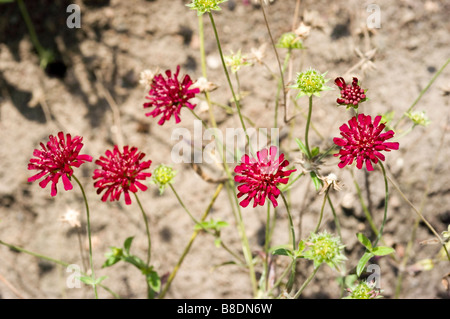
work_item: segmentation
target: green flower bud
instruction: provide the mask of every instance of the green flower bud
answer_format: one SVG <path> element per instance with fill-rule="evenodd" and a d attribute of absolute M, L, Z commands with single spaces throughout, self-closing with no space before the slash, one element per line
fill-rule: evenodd
<path fill-rule="evenodd" d="M 218 4 L 228 1 L 229 0 L 192 0 L 192 3 L 185 5 L 191 8 L 193 10 L 197 10 L 198 17 L 206 12 L 211 12 L 211 10 L 213 10 L 220 11 L 221 9 Z"/>
<path fill-rule="evenodd" d="M 297 74 L 296 80 L 296 84 L 290 87 L 301 90 L 297 96 L 299 98 L 305 95 L 310 96 L 314 95 L 320 97 L 320 92 L 333 89 L 331 87 L 325 86 L 325 83 L 330 80 L 325 78 L 326 73 L 322 74 L 315 70 L 310 68 L 310 69 L 304 72 Z"/>
<path fill-rule="evenodd" d="M 295 33 L 291 32 L 287 32 L 287 33 L 282 34 L 277 45 L 277 47 L 289 49 L 289 50 L 296 49 L 304 49 L 303 44 L 301 40 Z"/>
<path fill-rule="evenodd" d="M 348 289 L 350 293 L 350 295 L 344 298 L 347 299 L 372 299 L 381 298 L 380 292 L 374 289 L 375 285 L 374 283 L 369 283 L 366 281 L 362 281 L 356 286 L 352 289 Z"/>
<path fill-rule="evenodd" d="M 330 234 L 325 231 L 317 234 L 312 233 L 306 243 L 309 248 L 304 255 L 305 258 L 314 261 L 314 267 L 316 268 L 323 263 L 327 263 L 330 267 L 334 269 L 338 269 L 340 264 L 347 258 L 343 254 L 343 250 L 345 246 L 342 244 L 339 237 L 334 237 Z"/>
<path fill-rule="evenodd" d="M 424 111 L 418 112 L 420 111 L 416 111 L 407 113 L 406 112 L 406 116 L 412 120 L 415 126 L 418 125 L 423 126 L 427 126 L 430 122 L 430 121 Z"/>
<path fill-rule="evenodd" d="M 173 178 L 175 177 L 176 173 L 172 168 L 163 164 L 161 164 L 153 171 L 152 178 L 152 183 L 155 184 L 159 186 L 160 193 L 161 195 L 164 191 L 166 186 L 171 183 L 173 182 Z"/>
<path fill-rule="evenodd" d="M 225 63 L 231 69 L 232 73 L 236 73 L 240 68 L 241 66 L 250 65 L 251 65 L 246 56 L 242 56 L 240 49 L 235 55 L 232 51 L 231 54 L 232 55 L 224 56 Z"/>

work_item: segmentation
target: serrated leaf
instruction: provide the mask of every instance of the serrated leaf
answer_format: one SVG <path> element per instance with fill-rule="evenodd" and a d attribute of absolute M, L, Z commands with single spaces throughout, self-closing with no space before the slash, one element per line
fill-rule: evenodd
<path fill-rule="evenodd" d="M 372 253 L 377 256 L 383 256 L 388 255 L 394 252 L 395 250 L 392 248 L 390 247 L 381 246 L 373 248 Z"/>
<path fill-rule="evenodd" d="M 356 234 L 357 238 L 360 242 L 362 244 L 370 251 L 372 251 L 373 248 L 371 242 L 364 234 L 360 233 Z"/>
<path fill-rule="evenodd" d="M 134 238 L 135 237 L 128 237 L 124 242 L 124 248 L 127 255 L 131 254 L 130 253 L 130 250 L 132 242 Z"/>
<path fill-rule="evenodd" d="M 363 271 L 365 267 L 365 266 L 370 259 L 374 256 L 374 254 L 370 252 L 365 252 L 364 254 L 359 261 L 356 269 L 356 273 L 358 277 L 360 276 Z"/>

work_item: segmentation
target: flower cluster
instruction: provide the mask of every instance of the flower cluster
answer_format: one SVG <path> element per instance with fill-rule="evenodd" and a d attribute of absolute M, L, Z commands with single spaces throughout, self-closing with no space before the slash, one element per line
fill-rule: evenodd
<path fill-rule="evenodd" d="M 190 99 L 195 97 L 196 94 L 200 92 L 199 88 L 191 88 L 193 83 L 189 75 L 184 76 L 181 82 L 179 81 L 178 77 L 180 70 L 180 66 L 177 66 L 176 72 L 173 75 L 170 70 L 166 70 L 167 79 L 161 74 L 154 76 L 150 88 L 149 94 L 146 98 L 151 102 L 144 103 L 144 108 L 150 108 L 154 107 L 153 111 L 146 113 L 146 116 L 151 116 L 155 117 L 162 115 L 158 123 L 160 125 L 162 125 L 174 115 L 177 124 L 181 121 L 179 115 L 182 107 L 187 107 L 192 110 L 195 108 L 195 104 L 190 103 Z"/>
<path fill-rule="evenodd" d="M 333 140 L 336 145 L 341 147 L 339 153 L 333 155 L 340 157 L 340 163 L 337 165 L 341 168 L 352 164 L 354 159 L 356 159 L 356 165 L 358 169 L 362 169 L 364 162 L 368 171 L 373 171 L 372 161 L 376 165 L 379 160 L 384 161 L 385 157 L 380 151 L 398 150 L 399 146 L 399 142 L 385 142 L 394 136 L 394 132 L 392 130 L 383 133 L 386 124 L 380 123 L 382 116 L 376 116 L 373 122 L 370 115 L 359 114 L 348 121 L 348 125 L 344 123 L 340 128 L 342 138 L 334 138 Z"/>
<path fill-rule="evenodd" d="M 73 167 L 80 167 L 83 163 L 92 161 L 92 157 L 88 155 L 80 155 L 79 152 L 83 146 L 82 137 L 78 136 L 72 138 L 71 134 L 66 134 L 59 132 L 56 136 L 50 135 L 46 146 L 40 142 L 41 149 L 35 149 L 33 153 L 34 158 L 31 158 L 28 166 L 28 170 L 36 170 L 41 171 L 27 180 L 31 182 L 44 178 L 39 184 L 43 189 L 47 186 L 49 182 L 52 182 L 51 189 L 51 196 L 56 196 L 57 192 L 57 183 L 61 177 L 65 191 L 73 189 L 71 179 L 73 172 Z"/>
<path fill-rule="evenodd" d="M 301 97 L 305 95 L 310 96 L 314 95 L 319 97 L 321 91 L 329 90 L 332 89 L 324 84 L 330 79 L 325 79 L 326 73 L 322 74 L 315 70 L 310 68 L 310 69 L 304 72 L 297 74 L 296 79 L 296 84 L 291 88 L 299 89 L 300 91 L 297 96 L 297 98 Z"/>
<path fill-rule="evenodd" d="M 292 32 L 289 32 L 282 34 L 277 45 L 277 47 L 284 48 L 291 50 L 296 49 L 304 49 L 303 44 L 300 38 L 296 33 Z"/>
<path fill-rule="evenodd" d="M 411 119 L 412 123 L 413 121 L 414 126 L 418 125 L 421 126 L 428 126 L 430 123 L 430 121 L 428 117 L 424 111 L 412 111 L 414 112 L 410 112 L 406 113 L 406 116 Z"/>
<path fill-rule="evenodd" d="M 356 109 L 359 104 L 367 100 L 364 88 L 363 90 L 359 85 L 358 78 L 354 77 L 351 85 L 347 85 L 345 81 L 342 77 L 335 78 L 335 84 L 339 87 L 341 91 L 340 90 L 341 97 L 337 99 L 337 103 L 341 105 L 347 105 L 347 108 L 352 107 Z"/>
<path fill-rule="evenodd" d="M 344 298 L 347 299 L 374 299 L 381 298 L 380 291 L 376 290 L 375 287 L 375 282 L 372 282 L 362 281 L 352 289 L 348 289 L 349 294 L 350 295 Z"/>
<path fill-rule="evenodd" d="M 334 237 L 330 234 L 325 231 L 320 233 L 312 233 L 306 242 L 306 244 L 309 248 L 304 255 L 305 258 L 314 261 L 314 267 L 316 268 L 323 263 L 327 264 L 334 269 L 338 268 L 341 263 L 346 260 L 346 258 L 343 253 L 344 246 L 341 242 L 339 237 Z"/>
<path fill-rule="evenodd" d="M 240 50 L 236 53 L 231 52 L 231 54 L 223 57 L 227 66 L 231 68 L 232 73 L 235 73 L 243 66 L 251 65 L 251 63 L 247 57 L 242 55 L 241 51 Z"/>
<path fill-rule="evenodd" d="M 168 185 L 172 183 L 174 178 L 176 174 L 176 171 L 172 168 L 163 164 L 160 164 L 153 172 L 152 179 L 152 183 L 158 185 L 160 192 L 160 194 L 162 194 L 167 186 Z"/>
<path fill-rule="evenodd" d="M 251 200 L 254 200 L 253 207 L 259 205 L 264 206 L 266 196 L 271 201 L 274 207 L 278 207 L 277 198 L 280 194 L 280 190 L 276 187 L 280 183 L 285 184 L 288 182 L 290 174 L 296 170 L 284 170 L 289 164 L 282 153 L 277 159 L 277 154 L 278 150 L 276 146 L 272 146 L 268 149 L 263 149 L 257 153 L 257 158 L 251 158 L 247 155 L 244 155 L 241 160 L 241 164 L 235 167 L 235 173 L 240 174 L 235 176 L 235 181 L 242 184 L 238 186 L 238 198 L 247 195 L 239 204 L 243 207 L 247 207 Z"/>
<path fill-rule="evenodd" d="M 151 176 L 152 173 L 142 172 L 150 167 L 152 161 L 141 161 L 146 156 L 135 147 L 124 146 L 122 153 L 116 144 L 112 152 L 108 149 L 104 155 L 94 162 L 102 168 L 94 170 L 93 180 L 98 180 L 93 184 L 97 189 L 97 195 L 106 190 L 102 197 L 102 201 L 106 201 L 110 196 L 110 201 L 119 200 L 122 192 L 124 193 L 125 201 L 127 205 L 131 205 L 131 200 L 129 192 L 136 193 L 140 189 L 143 191 L 147 190 L 147 186 L 139 182 Z"/>
<path fill-rule="evenodd" d="M 219 5 L 220 4 L 229 0 L 192 0 L 192 3 L 185 5 L 191 8 L 193 10 L 197 10 L 197 14 L 200 16 L 207 12 L 211 12 L 211 10 L 220 11 L 221 9 Z"/>

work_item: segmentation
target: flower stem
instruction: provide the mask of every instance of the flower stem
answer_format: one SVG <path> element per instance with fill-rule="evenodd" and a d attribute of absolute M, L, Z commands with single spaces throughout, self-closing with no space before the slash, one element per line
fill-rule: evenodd
<path fill-rule="evenodd" d="M 139 206 L 141 212 L 143 217 L 146 230 L 148 244 L 147 251 L 146 269 L 149 269 L 150 265 L 151 255 L 151 239 L 147 216 L 139 199 L 136 193 L 133 193 Z M 147 298 L 149 299 L 153 299 L 154 297 L 154 293 L 151 288 L 150 285 L 146 277 L 147 289 Z"/>
<path fill-rule="evenodd" d="M 176 265 L 173 270 L 169 276 L 166 284 L 157 299 L 163 299 L 171 285 L 176 275 L 191 247 L 195 239 L 199 233 L 201 229 L 198 229 L 193 232 L 188 244 L 185 248 Z M 222 183 L 217 186 L 217 187 L 215 192 L 210 202 L 201 219 L 201 221 L 204 221 L 208 215 L 215 201 L 223 187 Z"/>
<path fill-rule="evenodd" d="M 216 138 L 217 145 L 222 157 L 224 169 L 228 178 L 228 182 L 225 184 L 227 192 L 238 227 L 238 229 L 241 240 L 244 256 L 249 270 L 254 296 L 257 296 L 257 287 L 256 274 L 254 269 L 251 251 L 245 231 L 245 227 L 242 218 L 239 205 L 234 187 L 233 177 L 228 166 L 223 149 L 223 144 Z M 203 20 L 200 15 L 199 22 L 200 50 L 201 51 L 202 69 L 203 76 L 207 79 L 206 72 L 206 63 L 204 45 Z M 213 16 L 209 13 L 216 39 L 225 73 L 236 103 L 236 99 L 226 67 L 223 56 L 217 32 L 214 21 Z M 208 103 L 210 119 L 213 128 L 218 129 L 213 110 L 213 105 L 210 100 L 208 92 L 205 92 L 206 99 Z M 240 119 L 242 120 L 242 115 L 240 111 L 239 103 L 237 103 L 237 108 Z M 249 138 L 245 129 L 244 129 L 248 142 Z"/>
<path fill-rule="evenodd" d="M 280 75 L 280 79 L 282 86 L 283 98 L 284 102 L 283 107 L 284 105 L 284 122 L 286 123 L 288 122 L 287 117 L 287 97 L 285 88 L 284 77 L 284 72 L 282 67 L 281 64 L 278 52 L 276 48 L 275 42 L 272 35 L 269 25 L 267 17 L 264 8 L 264 6 L 261 2 L 261 8 L 264 18 L 265 23 L 269 36 L 271 40 L 271 44 L 273 48 L 276 58 Z"/>
<path fill-rule="evenodd" d="M 378 242 L 382 236 L 387 217 L 387 212 L 389 195 L 388 188 L 388 182 L 385 169 L 384 166 L 380 160 L 379 163 L 382 170 L 384 179 L 385 187 L 385 196 L 384 211 L 383 220 L 379 231 L 376 239 L 373 245 L 373 247 L 376 247 Z"/>
<path fill-rule="evenodd" d="M 136 193 L 132 193 L 135 195 L 136 200 L 138 204 L 143 217 L 146 230 L 148 244 L 147 251 L 147 260 L 146 262 L 147 268 L 149 267 L 151 258 L 151 239 L 147 216 L 137 195 Z"/>
<path fill-rule="evenodd" d="M 444 64 L 436 73 L 427 85 L 420 93 L 419 95 L 413 103 L 397 122 L 394 126 L 394 129 L 396 129 L 399 124 L 406 116 L 406 114 L 410 112 L 420 100 L 422 97 L 434 82 L 437 78 L 442 72 L 450 62 L 450 57 Z"/>
<path fill-rule="evenodd" d="M 327 201 L 329 189 L 331 187 L 328 187 L 325 192 L 323 201 L 319 218 L 318 222 L 314 231 L 314 233 L 317 233 L 320 227 L 320 226 L 323 216 L 324 209 L 326 201 Z"/>
<path fill-rule="evenodd" d="M 320 265 L 318 265 L 306 280 L 294 296 L 294 297 L 292 298 L 297 299 L 299 298 L 303 291 L 306 287 L 311 281 L 314 278 L 320 267 Z"/>
<path fill-rule="evenodd" d="M 293 249 L 294 252 L 296 249 L 296 243 L 294 227 L 292 218 L 287 200 L 282 192 L 280 192 L 280 194 L 286 207 L 287 212 L 288 216 L 290 229 L 291 233 Z"/>
<path fill-rule="evenodd" d="M 208 12 L 215 36 L 217 45 L 219 52 L 223 68 L 233 97 L 234 102 L 236 106 L 241 124 L 246 136 L 247 143 L 251 148 L 250 140 L 241 112 L 240 105 L 239 101 L 234 91 L 224 58 L 220 42 L 216 26 L 214 20 L 213 15 L 209 12 Z"/>
<path fill-rule="evenodd" d="M 52 262 L 61 266 L 66 267 L 70 266 L 72 264 L 56 259 L 37 253 L 27 250 L 21 247 L 17 246 L 4 242 L 0 239 L 0 244 L 5 246 L 13 250 L 15 250 L 35 257 Z M 114 297 L 119 299 L 121 297 L 120 296 L 107 287 L 100 284 L 98 285 L 103 288 L 107 291 L 111 293 Z M 86 276 L 88 275 L 84 272 L 80 272 L 81 275 Z"/>
<path fill-rule="evenodd" d="M 313 97 L 312 94 L 309 98 L 309 106 L 307 120 L 305 131 L 305 146 L 308 154 L 307 154 L 309 159 L 311 159 L 311 153 L 309 145 L 309 137 L 308 139 L 309 133 L 309 129 L 311 120 L 312 108 L 312 101 Z"/>
<path fill-rule="evenodd" d="M 77 179 L 75 175 L 72 175 L 72 176 L 81 189 L 82 194 L 85 204 L 87 220 L 88 239 L 89 241 L 89 258 L 91 270 L 91 275 L 95 282 L 95 276 L 93 263 L 92 252 L 91 228 L 90 225 L 90 215 L 88 203 L 86 195 L 83 187 L 79 180 Z M 95 283 L 94 282 L 93 286 L 96 299 L 98 299 L 97 288 Z"/>

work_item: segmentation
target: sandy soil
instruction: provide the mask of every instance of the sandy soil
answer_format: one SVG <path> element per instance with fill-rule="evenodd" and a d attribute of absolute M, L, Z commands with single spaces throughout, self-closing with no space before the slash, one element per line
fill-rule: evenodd
<path fill-rule="evenodd" d="M 0 240 L 72 264 L 82 265 L 77 232 L 59 219 L 69 209 L 79 210 L 84 230 L 86 221 L 83 200 L 78 188 L 66 193 L 60 185 L 58 195 L 52 199 L 49 188 L 26 182 L 31 173 L 26 168 L 34 149 L 60 130 L 84 137 L 84 152 L 97 158 L 116 143 L 134 145 L 147 154 L 154 169 L 159 163 L 171 164 L 178 172 L 174 185 L 190 211 L 199 219 L 213 195 L 216 185 L 205 181 L 187 164 L 171 163 L 170 154 L 175 141 L 170 138 L 174 128 L 185 127 L 192 132 L 194 116 L 184 109 L 181 124 L 157 125 L 157 121 L 144 115 L 145 90 L 139 83 L 139 73 L 145 69 L 175 70 L 177 64 L 194 79 L 201 77 L 197 14 L 185 6 L 187 0 L 73 1 L 82 7 L 81 29 L 66 28 L 68 1 L 25 1 L 43 46 L 53 49 L 67 68 L 63 76 L 57 76 L 61 68 L 43 71 L 16 3 L 0 4 Z M 361 106 L 363 113 L 379 114 L 395 110 L 395 120 L 399 119 L 449 57 L 450 29 L 448 18 L 450 3 L 444 0 L 350 1 L 309 1 L 302 1 L 298 19 L 315 26 L 304 43 L 307 49 L 294 52 L 293 74 L 311 67 L 326 73 L 328 78 L 357 76 L 368 90 L 369 101 Z M 386 167 L 407 198 L 420 209 L 439 234 L 450 224 L 448 175 L 449 171 L 448 122 L 450 71 L 447 67 L 414 108 L 426 111 L 431 121 L 428 127 L 418 127 L 400 139 L 401 150 L 387 154 Z M 418 244 L 434 236 L 422 222 L 418 224 L 407 265 L 400 264 L 415 228 L 416 214 L 392 185 L 384 243 L 395 248 L 397 261 L 387 257 L 372 261 L 380 266 L 383 297 L 394 298 L 398 275 L 404 275 L 400 298 L 450 298 L 441 281 L 450 270 L 448 262 L 437 262 L 430 271 L 413 271 L 417 262 L 437 255 L 440 246 Z M 103 283 L 123 298 L 146 298 L 146 286 L 142 275 L 132 265 L 122 263 L 101 270 L 109 246 L 121 246 L 126 237 L 135 236 L 131 252 L 144 258 L 147 249 L 145 229 L 137 203 L 127 206 L 124 202 L 104 203 L 95 192 L 91 176 L 96 164 L 88 162 L 76 172 L 85 187 L 91 210 L 94 261 L 97 276 L 109 276 Z M 226 251 L 215 247 L 213 237 L 200 233 L 166 296 L 170 298 L 252 298 L 251 286 L 246 270 L 236 265 L 218 266 L 231 260 Z M 90 287 L 67 288 L 67 268 L 11 249 L 3 245 L 0 249 L 0 298 L 93 298 Z M 139 196 L 149 216 L 152 236 L 152 264 L 161 276 L 172 270 L 192 234 L 193 224 L 169 189 L 161 196 L 155 186 Z M 246 53 L 267 43 L 266 63 L 273 70 L 278 70 L 260 8 L 230 0 L 214 15 L 225 53 L 240 50 Z M 358 231 L 373 236 L 358 200 L 349 170 L 337 170 L 337 159 L 333 158 L 323 168 L 323 173 L 335 172 L 343 180 L 345 189 L 331 194 L 341 226 L 347 257 L 346 270 L 354 268 L 363 251 L 355 236 Z M 256 127 L 272 128 L 276 83 L 262 65 L 255 65 L 239 71 L 241 90 L 249 92 L 242 102 L 243 113 L 255 122 Z M 311 145 L 329 146 L 350 114 L 335 105 L 338 90 L 323 92 L 322 98 L 314 100 L 313 124 L 320 134 L 311 131 Z M 317 221 L 322 197 L 317 195 L 307 179 L 297 182 L 290 195 L 297 235 L 305 239 Z M 205 18 L 206 51 L 208 59 L 208 77 L 220 87 L 211 94 L 215 101 L 226 104 L 230 98 L 210 22 Z M 384 186 L 381 173 L 354 171 L 376 223 L 380 225 L 383 212 Z M 279 0 L 266 8 L 274 38 L 292 29 L 295 0 Z M 338 273 L 324 267 L 304 292 L 304 298 L 339 298 Z M 222 232 L 223 241 L 241 254 L 239 237 L 226 193 L 222 190 L 210 215 L 230 223 Z M 242 211 L 251 248 L 255 255 L 262 250 L 265 219 L 265 208 L 247 208 Z M 288 240 L 288 221 L 285 209 L 280 205 L 273 244 L 285 244 Z M 372 2 L 381 8 L 381 28 L 364 31 L 365 22 L 371 13 L 366 10 Z M 216 108 L 220 129 L 240 127 L 239 119 Z M 362 70 L 356 50 L 364 53 L 377 49 L 371 58 L 375 68 Z M 303 260 L 298 263 L 297 283 L 301 284 L 311 271 L 311 263 Z M 286 139 L 281 146 L 291 160 L 299 155 L 295 142 Z M 293 136 L 304 138 L 305 117 L 301 115 L 296 118 Z M 325 212 L 323 230 L 336 231 L 329 207 Z M 307 112 L 307 98 L 302 98 L 296 111 L 291 104 L 290 115 Z M 276 270 L 281 271 L 288 260 L 278 257 Z M 99 289 L 100 298 L 113 298 L 107 291 Z M 86 234 L 83 230 L 83 254 L 87 253 Z M 203 165 L 213 175 L 216 168 Z M 287 51 L 278 49 L 282 59 Z M 199 115 L 207 120 L 208 114 L 204 112 Z"/>

